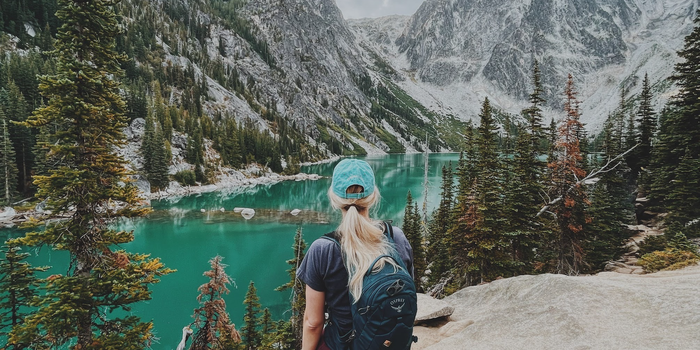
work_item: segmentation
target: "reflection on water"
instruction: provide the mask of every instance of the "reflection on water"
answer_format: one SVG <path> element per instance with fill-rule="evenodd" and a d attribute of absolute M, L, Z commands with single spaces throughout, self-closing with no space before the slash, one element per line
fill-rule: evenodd
<path fill-rule="evenodd" d="M 248 188 L 231 189 L 226 192 L 211 193 L 153 201 L 153 212 L 146 218 L 119 221 L 119 228 L 134 231 L 135 241 L 120 247 L 134 253 L 147 253 L 162 260 L 167 267 L 177 269 L 176 273 L 163 277 L 160 283 L 153 286 L 152 300 L 135 306 L 132 313 L 146 320 L 153 320 L 156 334 L 161 342 L 151 347 L 157 350 L 175 348 L 180 339 L 182 327 L 190 323 L 193 309 L 197 307 L 197 288 L 207 280 L 202 273 L 209 269 L 208 260 L 217 255 L 224 257 L 223 263 L 228 264 L 226 271 L 237 282 L 225 299 L 232 321 L 241 327 L 244 309 L 243 302 L 249 281 L 254 281 L 262 304 L 278 319 L 289 309 L 289 294 L 273 291 L 288 280 L 286 260 L 291 259 L 294 233 L 301 224 L 307 243 L 334 229 L 340 219 L 340 213 L 332 210 L 326 194 L 335 163 L 303 167 L 302 172 L 319 174 L 327 177 L 314 181 L 291 181 Z M 382 194 L 382 200 L 373 217 L 394 220 L 394 224 L 400 226 L 403 218 L 406 194 L 410 190 L 418 202 L 422 202 L 423 187 L 424 159 L 421 154 L 366 157 L 376 174 L 377 185 Z M 442 165 L 458 159 L 457 154 L 432 154 L 430 158 L 429 180 L 430 186 L 428 202 L 429 208 L 437 207 Z M 66 273 L 67 254 L 42 248 L 31 259 L 32 264 L 54 266 L 46 274 Z M 234 208 L 250 208 L 255 210 L 255 216 L 246 221 Z M 17 236 L 21 232 L 5 230 L 0 232 L 4 237 Z M 295 208 L 300 210 L 297 216 L 290 214 Z"/>
<path fill-rule="evenodd" d="M 171 221 L 174 226 L 180 226 L 184 225 L 189 221 L 202 219 L 204 224 L 214 224 L 230 222 L 233 223 L 246 221 L 257 224 L 268 223 L 274 223 L 296 225 L 301 225 L 305 223 L 322 224 L 328 224 L 330 220 L 330 216 L 328 212 L 320 212 L 316 211 L 295 209 L 296 215 L 291 211 L 274 209 L 260 208 L 254 209 L 254 215 L 249 218 L 245 218 L 245 210 L 238 211 L 222 209 L 198 210 L 190 210 L 179 208 L 171 208 L 155 210 L 149 215 L 148 220 L 151 221 L 166 222 Z"/>

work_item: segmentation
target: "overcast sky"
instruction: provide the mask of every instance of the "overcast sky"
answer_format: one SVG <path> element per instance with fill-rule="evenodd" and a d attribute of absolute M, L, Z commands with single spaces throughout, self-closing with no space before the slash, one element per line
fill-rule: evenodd
<path fill-rule="evenodd" d="M 335 0 L 337 5 L 341 10 L 345 18 L 359 18 L 378 17 L 390 15 L 412 15 L 424 0 Z"/>

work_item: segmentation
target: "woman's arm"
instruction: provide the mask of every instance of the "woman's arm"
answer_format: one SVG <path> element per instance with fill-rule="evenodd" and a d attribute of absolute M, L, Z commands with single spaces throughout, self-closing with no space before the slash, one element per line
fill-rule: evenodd
<path fill-rule="evenodd" d="M 325 319 L 324 314 L 325 292 L 319 292 L 306 285 L 306 306 L 304 316 L 302 344 L 302 350 L 316 350 L 319 344 L 323 329 Z"/>

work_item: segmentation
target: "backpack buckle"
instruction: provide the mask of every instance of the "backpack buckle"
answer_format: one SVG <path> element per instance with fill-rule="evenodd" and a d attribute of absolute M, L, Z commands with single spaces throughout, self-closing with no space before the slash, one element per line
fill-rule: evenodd
<path fill-rule="evenodd" d="M 387 293 L 389 296 L 393 296 L 397 294 L 403 290 L 405 286 L 405 283 L 401 280 L 397 280 L 387 289 Z"/>
<path fill-rule="evenodd" d="M 341 341 L 345 343 L 350 343 L 355 338 L 356 334 L 356 333 L 355 329 L 352 329 L 352 330 L 341 337 Z M 347 339 L 342 339 L 345 338 Z"/>

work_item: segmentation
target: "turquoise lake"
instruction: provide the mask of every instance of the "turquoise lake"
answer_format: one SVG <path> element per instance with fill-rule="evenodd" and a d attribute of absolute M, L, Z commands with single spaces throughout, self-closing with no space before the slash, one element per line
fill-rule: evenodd
<path fill-rule="evenodd" d="M 191 323 L 193 310 L 197 307 L 197 288 L 207 280 L 202 273 L 209 269 L 208 260 L 217 255 L 224 257 L 227 272 L 235 282 L 229 295 L 225 296 L 228 311 L 237 328 L 243 324 L 243 301 L 250 281 L 254 281 L 262 306 L 270 309 L 275 319 L 289 317 L 285 312 L 289 307 L 289 293 L 277 292 L 273 290 L 288 281 L 286 260 L 292 259 L 294 235 L 298 227 L 302 227 L 304 239 L 309 244 L 324 233 L 333 230 L 340 220 L 340 214 L 332 210 L 326 194 L 335 162 L 303 167 L 302 172 L 323 175 L 322 179 L 315 181 L 291 181 L 151 202 L 154 210 L 148 217 L 120 223 L 121 228 L 134 230 L 136 240 L 121 247 L 129 252 L 147 253 L 160 258 L 165 265 L 178 271 L 162 278 L 160 283 L 153 286 L 152 300 L 134 306 L 133 313 L 145 320 L 154 321 L 154 332 L 159 339 L 151 347 L 157 350 L 174 349 L 180 341 L 183 327 Z M 377 219 L 394 220 L 394 225 L 401 226 L 408 190 L 419 203 L 423 202 L 424 156 L 420 154 L 365 157 L 375 171 L 377 185 L 382 195 L 381 203 L 373 215 Z M 436 207 L 439 199 L 442 166 L 451 161 L 456 168 L 459 154 L 431 154 L 429 158 L 429 181 L 428 206 L 430 210 Z M 44 248 L 35 250 L 30 262 L 35 265 L 53 266 L 46 274 L 65 274 L 67 264 L 67 254 Z M 257 214 L 248 221 L 232 210 L 237 207 L 254 208 Z M 1 239 L 19 235 L 17 231 L 5 230 L 0 232 Z M 297 217 L 288 213 L 293 209 L 303 210 Z"/>

